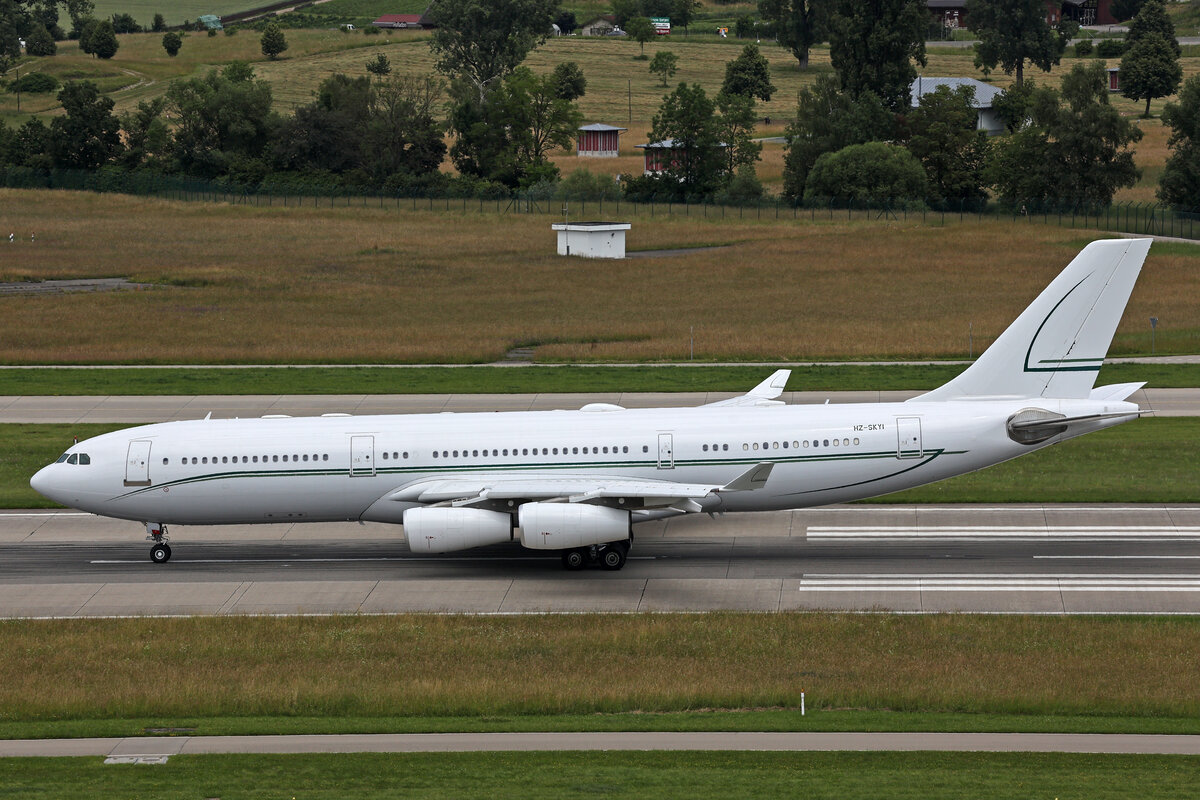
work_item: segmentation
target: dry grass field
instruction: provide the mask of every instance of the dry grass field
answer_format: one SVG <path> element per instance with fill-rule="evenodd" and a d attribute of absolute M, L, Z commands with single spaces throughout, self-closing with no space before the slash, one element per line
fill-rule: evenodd
<path fill-rule="evenodd" d="M 732 208 L 725 219 L 657 215 L 638 208 L 628 243 L 631 250 L 718 244 L 728 247 L 689 255 L 596 262 L 556 256 L 550 222 L 559 219 L 557 206 L 547 215 L 506 215 L 480 211 L 356 208 L 261 208 L 82 193 L 0 190 L 0 231 L 16 230 L 24 241 L 0 245 L 0 280 L 125 276 L 160 288 L 138 292 L 0 297 L 0 363 L 85 363 L 458 362 L 495 360 L 516 344 L 537 343 L 539 360 L 687 360 L 692 331 L 697 360 L 965 357 L 971 328 L 976 353 L 1008 324 L 1093 235 L 1034 222 L 901 220 L 876 218 L 796 220 L 738 218 Z M 1114 346 L 1114 352 L 1148 352 L 1148 316 L 1159 316 L 1158 352 L 1200 351 L 1200 250 L 1188 245 L 1159 245 L 1152 251 Z"/>
<path fill-rule="evenodd" d="M 0 722 L 77 719 L 202 718 L 224 716 L 427 717 L 726 709 L 797 708 L 803 690 L 812 709 L 871 711 L 1194 718 L 1200 711 L 1195 685 L 1195 655 L 1200 645 L 1200 627 L 1190 618 L 785 614 L 486 617 L 418 615 L 304 618 L 218 618 L 20 621 L 0 621 Z"/>

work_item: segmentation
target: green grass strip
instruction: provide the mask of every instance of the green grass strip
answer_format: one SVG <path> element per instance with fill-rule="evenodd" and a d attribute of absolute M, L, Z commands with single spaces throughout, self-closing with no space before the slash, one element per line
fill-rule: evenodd
<path fill-rule="evenodd" d="M 101 758 L 0 759 L 0 791 L 31 800 L 106 796 L 171 798 L 226 797 L 327 799 L 390 797 L 453 798 L 608 798 L 785 797 L 824 798 L 885 797 L 897 800 L 976 797 L 1005 798 L 1171 798 L 1192 797 L 1200 777 L 1199 757 L 1016 753 L 868 753 L 624 752 L 253 755 L 174 756 L 164 766 L 104 766 Z"/>
<path fill-rule="evenodd" d="M 1108 502 L 1139 503 L 1195 502 L 1200 496 L 1200 450 L 1194 444 L 1200 440 L 1200 418 L 1182 417 L 1178 418 L 1146 418 L 1072 440 L 972 474 L 876 499 L 870 502 L 911 503 Z M 0 424 L 0 508 L 47 508 L 56 506 L 32 491 L 27 482 L 34 472 L 55 459 L 78 436 L 80 440 L 129 426 L 108 424 Z"/>
<path fill-rule="evenodd" d="M 391 368 L 371 367 L 251 368 L 44 369 L 0 368 L 0 395 L 365 394 L 647 392 L 745 391 L 767 378 L 776 367 L 758 365 L 736 366 L 639 367 L 553 366 L 542 365 L 531 367 L 491 367 L 487 366 Z M 926 366 L 892 365 L 872 366 L 860 365 L 795 367 L 787 387 L 791 391 L 916 390 L 933 389 L 958 375 L 963 365 L 934 365 Z M 1158 388 L 1186 388 L 1200 385 L 1200 365 L 1120 364 L 1103 367 L 1097 385 L 1141 381 Z"/>

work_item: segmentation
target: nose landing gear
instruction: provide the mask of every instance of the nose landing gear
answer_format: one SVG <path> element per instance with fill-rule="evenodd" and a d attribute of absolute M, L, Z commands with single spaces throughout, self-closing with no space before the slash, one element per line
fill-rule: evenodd
<path fill-rule="evenodd" d="M 158 523 L 146 523 L 147 539 L 153 542 L 150 554 L 151 561 L 160 564 L 169 561 L 171 554 L 171 549 L 168 543 L 167 527 Z"/>

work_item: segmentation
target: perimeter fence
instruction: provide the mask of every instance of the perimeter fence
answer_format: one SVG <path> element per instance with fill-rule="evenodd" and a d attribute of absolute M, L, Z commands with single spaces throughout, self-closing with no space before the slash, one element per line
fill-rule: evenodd
<path fill-rule="evenodd" d="M 1004 219 L 1028 223 L 1195 240 L 1200 239 L 1200 212 L 1149 202 L 1124 202 L 1101 206 L 1075 205 L 1034 201 L 1011 203 L 971 201 L 937 201 L 870 204 L 827 198 L 811 199 L 795 204 L 773 198 L 738 199 L 729 197 L 692 201 L 653 197 L 638 199 L 621 197 L 594 199 L 533 192 L 508 196 L 479 197 L 419 192 L 389 192 L 336 185 L 246 185 L 185 177 L 104 169 L 99 171 L 43 170 L 10 167 L 0 169 L 0 187 L 53 189 L 119 193 L 191 202 L 213 202 L 260 207 L 361 208 L 537 215 L 570 220 L 672 217 L 798 220 L 920 221 L 926 224 L 968 223 Z"/>

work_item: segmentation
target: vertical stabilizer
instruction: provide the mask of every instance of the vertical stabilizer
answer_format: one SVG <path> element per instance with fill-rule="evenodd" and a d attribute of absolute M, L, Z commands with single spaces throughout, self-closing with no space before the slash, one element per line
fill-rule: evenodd
<path fill-rule="evenodd" d="M 981 397 L 1027 397 L 1088 398 L 1150 246 L 1151 239 L 1120 239 L 1096 241 L 1084 248 L 1068 266 L 968 369 L 944 386 L 913 399 L 923 401 Z"/>

